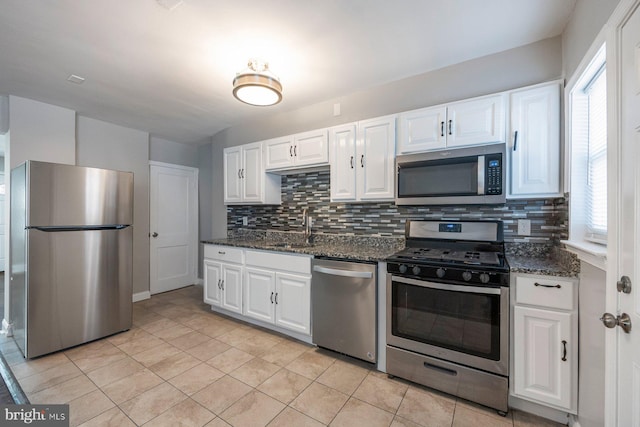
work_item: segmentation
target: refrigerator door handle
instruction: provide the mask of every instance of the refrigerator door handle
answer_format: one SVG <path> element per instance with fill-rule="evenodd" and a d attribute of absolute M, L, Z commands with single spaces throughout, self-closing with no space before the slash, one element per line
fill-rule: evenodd
<path fill-rule="evenodd" d="M 46 232 L 57 232 L 80 231 L 105 230 L 118 230 L 125 229 L 131 225 L 125 224 L 112 224 L 113 225 L 77 226 L 28 226 L 24 228 L 31 229 Z"/>

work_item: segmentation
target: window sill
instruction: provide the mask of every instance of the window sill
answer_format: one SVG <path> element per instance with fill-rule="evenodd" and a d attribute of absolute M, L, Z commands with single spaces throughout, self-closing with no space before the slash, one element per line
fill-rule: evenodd
<path fill-rule="evenodd" d="M 607 248 L 606 246 L 586 241 L 581 241 L 563 240 L 560 242 L 566 245 L 568 251 L 577 255 L 579 260 L 590 264 L 606 272 L 607 252 Z"/>

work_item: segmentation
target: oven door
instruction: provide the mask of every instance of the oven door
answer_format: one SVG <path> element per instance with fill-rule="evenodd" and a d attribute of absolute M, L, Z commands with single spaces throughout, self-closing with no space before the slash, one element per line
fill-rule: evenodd
<path fill-rule="evenodd" d="M 431 282 L 396 276 L 387 274 L 387 344 L 393 346 L 467 366 L 507 376 L 509 364 L 508 356 L 509 318 L 509 287 L 480 287 Z"/>

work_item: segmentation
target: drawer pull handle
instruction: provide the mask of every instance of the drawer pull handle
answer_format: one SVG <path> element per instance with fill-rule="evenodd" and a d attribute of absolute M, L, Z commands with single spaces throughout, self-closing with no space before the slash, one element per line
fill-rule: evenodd
<path fill-rule="evenodd" d="M 427 362 L 423 362 L 424 367 L 428 369 L 434 370 L 443 374 L 449 375 L 452 376 L 457 376 L 457 371 L 450 369 L 431 364 Z"/>
<path fill-rule="evenodd" d="M 219 279 L 218 282 L 217 287 L 218 285 L 218 289 L 221 289 L 221 279 Z"/>
<path fill-rule="evenodd" d="M 223 251 L 218 251 L 219 254 L 224 255 L 227 253 Z"/>
<path fill-rule="evenodd" d="M 278 302 L 278 294 L 276 291 L 275 296 L 275 303 L 277 306 Z"/>
<path fill-rule="evenodd" d="M 567 361 L 567 342 L 566 340 L 562 340 L 563 350 L 563 355 L 561 360 L 563 361 Z"/>
<path fill-rule="evenodd" d="M 274 300 L 273 302 L 273 300 L 274 292 L 271 292 L 270 300 L 273 305 Z"/>
<path fill-rule="evenodd" d="M 560 289 L 561 287 L 561 285 L 559 284 L 553 285 L 541 284 L 536 282 L 535 284 L 534 282 L 534 286 L 539 287 L 552 288 L 556 288 Z"/>

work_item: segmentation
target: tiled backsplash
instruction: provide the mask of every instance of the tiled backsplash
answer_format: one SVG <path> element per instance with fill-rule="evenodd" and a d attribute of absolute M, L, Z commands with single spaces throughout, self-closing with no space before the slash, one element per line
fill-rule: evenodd
<path fill-rule="evenodd" d="M 513 200 L 499 206 L 397 206 L 391 202 L 379 203 L 330 203 L 329 171 L 321 171 L 282 176 L 282 206 L 227 206 L 227 227 L 229 231 L 245 228 L 261 230 L 302 231 L 302 210 L 307 208 L 313 220 L 313 233 L 326 233 L 377 236 L 395 236 L 400 237 L 404 236 L 405 221 L 409 219 L 498 219 L 504 221 L 505 233 L 505 241 L 512 242 L 557 243 L 558 240 L 567 238 L 568 228 L 568 207 L 565 198 L 525 200 Z M 518 219 L 531 219 L 531 236 L 517 236 L 517 223 Z M 243 227 L 243 219 L 246 215 L 249 224 Z"/>

